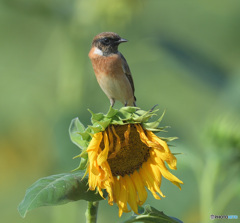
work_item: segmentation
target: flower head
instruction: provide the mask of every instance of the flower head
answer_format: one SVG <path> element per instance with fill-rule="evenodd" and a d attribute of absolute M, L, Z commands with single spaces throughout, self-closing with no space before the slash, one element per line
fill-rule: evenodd
<path fill-rule="evenodd" d="M 119 217 L 124 212 L 129 212 L 131 208 L 135 213 L 138 213 L 138 206 L 143 205 L 147 198 L 147 193 L 146 188 L 152 193 L 155 199 L 161 199 L 161 197 L 165 197 L 160 189 L 162 176 L 170 181 L 181 189 L 180 184 L 184 183 L 168 171 L 165 161 L 171 169 L 176 169 L 176 165 L 177 161 L 175 157 L 171 152 L 166 141 L 160 138 L 153 133 L 155 131 L 161 131 L 164 129 L 157 127 L 162 117 L 156 121 L 151 123 L 147 122 L 150 117 L 154 115 L 156 111 L 150 111 L 146 112 L 132 107 L 128 107 L 117 110 L 111 108 L 107 115 L 93 114 L 92 120 L 94 125 L 80 135 L 84 137 L 87 131 L 91 136 L 90 142 L 87 146 L 86 153 L 84 152 L 79 156 L 88 155 L 87 169 L 89 186 L 89 190 L 97 190 L 103 198 L 103 190 L 106 190 L 108 195 L 108 202 L 110 205 L 117 204 L 119 208 Z M 100 131 L 96 130 L 100 125 L 103 129 Z M 90 130 L 95 130 L 95 133 L 91 133 Z M 96 116 L 98 120 L 93 121 Z M 129 203 L 130 209 L 128 208 Z"/>

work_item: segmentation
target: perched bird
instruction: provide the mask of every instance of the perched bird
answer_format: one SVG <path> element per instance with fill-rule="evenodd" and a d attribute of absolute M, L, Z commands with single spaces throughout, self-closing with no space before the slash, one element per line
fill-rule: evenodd
<path fill-rule="evenodd" d="M 120 101 L 123 105 L 128 106 L 136 106 L 136 98 L 134 95 L 134 85 L 131 73 L 128 65 L 126 60 L 123 56 L 118 50 L 118 45 L 121 43 L 126 42 L 128 40 L 121 38 L 118 34 L 111 32 L 103 32 L 94 37 L 91 49 L 88 55 L 91 60 L 95 75 L 100 86 L 104 92 L 110 100 L 111 106 L 113 107 L 116 100 Z"/>

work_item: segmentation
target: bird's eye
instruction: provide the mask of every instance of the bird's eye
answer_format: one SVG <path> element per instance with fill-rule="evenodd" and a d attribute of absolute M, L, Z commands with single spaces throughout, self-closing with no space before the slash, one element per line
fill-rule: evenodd
<path fill-rule="evenodd" d="M 108 38 L 104 38 L 103 41 L 104 44 L 108 45 L 110 43 L 110 39 Z"/>

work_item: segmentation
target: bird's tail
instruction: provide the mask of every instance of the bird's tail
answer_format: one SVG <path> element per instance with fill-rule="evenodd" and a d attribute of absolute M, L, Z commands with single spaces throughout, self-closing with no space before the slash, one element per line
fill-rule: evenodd
<path fill-rule="evenodd" d="M 126 104 L 125 102 L 125 106 L 132 106 L 137 107 L 136 102 L 136 98 L 134 95 L 133 100 L 129 100 Z"/>

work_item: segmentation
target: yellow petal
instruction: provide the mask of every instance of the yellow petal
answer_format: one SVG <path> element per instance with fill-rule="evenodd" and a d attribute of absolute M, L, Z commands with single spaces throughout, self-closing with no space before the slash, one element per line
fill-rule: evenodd
<path fill-rule="evenodd" d="M 124 133 L 125 141 L 125 146 L 127 146 L 129 142 L 130 128 L 131 130 L 130 125 L 129 123 L 127 129 Z"/>
<path fill-rule="evenodd" d="M 135 125 L 140 137 L 141 141 L 149 147 L 156 147 L 157 145 L 157 144 L 149 140 L 141 126 L 142 125 Z"/>
<path fill-rule="evenodd" d="M 104 198 L 103 193 L 100 186 L 99 188 L 98 186 L 98 192 L 103 199 L 105 200 L 105 196 Z"/>
<path fill-rule="evenodd" d="M 161 183 L 161 177 L 162 179 L 161 173 L 157 165 L 155 165 L 149 162 L 147 162 L 145 166 L 146 169 L 149 174 L 149 175 L 154 181 L 153 186 L 156 192 L 157 192 L 163 197 L 165 197 L 160 189 Z"/>
<path fill-rule="evenodd" d="M 163 148 L 166 152 L 170 152 L 170 150 L 166 142 L 161 139 L 152 132 L 151 131 L 147 131 L 147 135 L 150 140 L 158 144 L 159 146 L 160 144 L 160 148 Z"/>
<path fill-rule="evenodd" d="M 109 126 L 108 125 L 108 130 L 109 144 L 109 152 L 112 152 L 113 150 L 113 143 L 114 145 L 113 139 L 113 135 L 111 130 Z"/>
<path fill-rule="evenodd" d="M 102 181 L 107 179 L 111 182 L 113 183 L 113 179 L 111 170 L 109 165 L 108 162 L 104 162 L 101 167 L 101 168 L 103 172 L 104 178 L 101 178 Z"/>
<path fill-rule="evenodd" d="M 90 166 L 89 171 L 96 175 L 100 174 L 99 173 L 99 168 L 96 162 L 97 157 L 98 153 L 98 149 L 99 149 L 102 138 L 102 133 L 100 132 L 95 134 L 94 135 L 88 147 L 87 152 L 88 152 L 89 166 Z"/>
<path fill-rule="evenodd" d="M 176 170 L 177 160 L 175 156 L 170 152 L 171 153 L 163 152 L 161 151 L 156 148 L 152 148 L 154 149 L 152 150 L 155 156 L 156 156 L 162 159 L 162 160 L 167 162 L 169 167 L 172 169 Z"/>
<path fill-rule="evenodd" d="M 128 193 L 127 191 L 125 179 L 122 177 L 119 178 L 120 188 L 121 188 L 117 203 L 119 208 L 119 216 L 123 212 L 121 211 L 125 212 L 129 212 L 128 208 L 127 207 Z"/>
<path fill-rule="evenodd" d="M 99 147 L 102 140 L 102 132 L 98 132 L 100 133 L 95 133 L 92 138 L 88 147 L 87 152 L 93 151 L 97 151 L 97 150 Z"/>
<path fill-rule="evenodd" d="M 108 203 L 111 205 L 113 205 L 113 190 L 112 183 L 108 182 L 110 181 L 105 181 L 104 183 L 104 187 L 107 191 L 108 195 Z"/>
<path fill-rule="evenodd" d="M 160 171 L 164 178 L 168 179 L 170 181 L 174 184 L 179 187 L 180 191 L 182 189 L 180 188 L 182 187 L 179 185 L 184 183 L 171 173 L 169 171 L 166 167 L 163 161 L 159 158 L 158 157 L 154 157 L 155 162 L 158 164 Z"/>
<path fill-rule="evenodd" d="M 100 174 L 99 165 L 98 167 L 97 162 L 98 161 L 94 160 L 91 162 L 90 163 L 89 168 L 90 166 L 89 171 L 90 172 L 95 175 L 96 175 L 96 176 Z"/>
<path fill-rule="evenodd" d="M 117 177 L 114 176 L 113 179 L 114 181 L 113 186 L 114 184 L 113 191 L 114 202 L 118 203 L 117 202 L 119 197 L 120 191 L 121 190 L 120 183 Z"/>
<path fill-rule="evenodd" d="M 148 195 L 141 178 L 139 175 L 138 171 L 134 171 L 134 173 L 130 175 L 133 182 L 135 186 L 136 190 L 138 194 L 138 203 L 140 206 L 144 204 L 146 200 Z"/>
<path fill-rule="evenodd" d="M 100 132 L 95 134 L 94 135 L 89 145 L 87 150 L 88 154 L 88 159 L 90 164 L 91 170 L 89 171 L 93 171 L 93 168 L 96 168 L 96 164 L 93 164 L 95 160 L 96 161 L 98 155 L 98 151 L 100 147 L 100 144 L 102 140 L 102 133 Z M 97 174 L 99 173 L 94 173 Z"/>
<path fill-rule="evenodd" d="M 111 126 L 112 128 L 113 133 L 117 139 L 116 143 L 115 141 L 116 145 L 114 149 L 114 152 L 107 158 L 110 159 L 111 159 L 115 157 L 118 152 L 121 148 L 121 142 L 120 138 L 117 134 L 113 125 Z"/>
<path fill-rule="evenodd" d="M 99 169 L 99 172 L 98 177 L 100 182 L 107 180 L 107 178 L 108 172 L 107 174 L 105 170 L 104 172 L 104 168 L 103 170 L 101 166 Z"/>
<path fill-rule="evenodd" d="M 140 168 L 139 172 L 141 177 L 143 181 L 147 187 L 151 192 L 153 195 L 155 199 L 161 199 L 156 193 L 156 191 L 154 187 L 154 180 L 151 175 L 150 177 L 145 166 L 145 162 L 142 166 L 142 168 Z"/>
<path fill-rule="evenodd" d="M 91 190 L 95 190 L 95 189 L 97 185 L 97 176 L 95 175 L 90 171 L 89 172 L 89 180 L 88 178 L 89 188 Z"/>
<path fill-rule="evenodd" d="M 114 202 L 118 205 L 119 211 L 119 216 L 120 218 L 123 212 L 123 209 L 122 208 L 119 201 L 120 199 L 121 193 L 120 195 L 121 191 L 121 187 L 120 178 L 114 177 L 113 176 L 114 180 L 114 185 L 113 190 L 114 198 Z"/>
<path fill-rule="evenodd" d="M 104 143 L 105 147 L 100 153 L 97 158 L 97 162 L 100 167 L 104 161 L 105 162 L 106 161 L 108 157 L 109 147 L 109 143 L 108 136 L 106 132 L 104 132 Z"/>
<path fill-rule="evenodd" d="M 128 196 L 128 202 L 133 211 L 137 214 L 138 214 L 137 197 L 137 195 L 135 187 L 131 179 L 128 175 L 125 175 L 124 178 L 127 186 Z"/>

